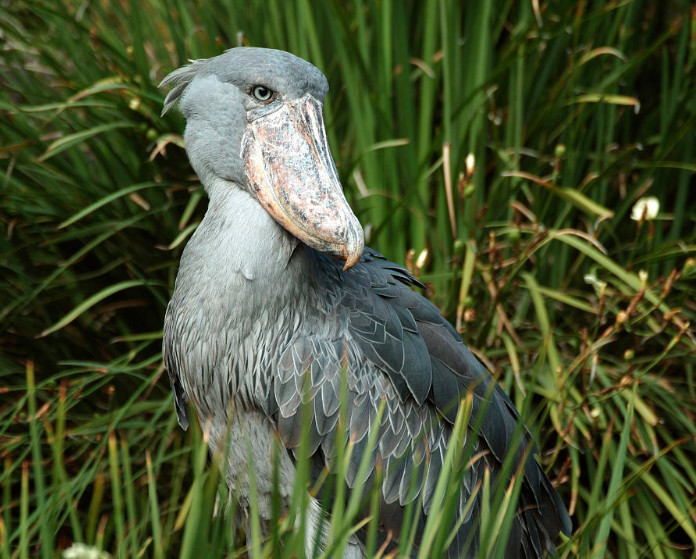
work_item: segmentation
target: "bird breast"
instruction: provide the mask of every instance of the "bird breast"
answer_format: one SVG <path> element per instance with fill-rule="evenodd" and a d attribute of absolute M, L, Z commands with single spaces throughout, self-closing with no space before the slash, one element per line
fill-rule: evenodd
<path fill-rule="evenodd" d="M 227 186 L 226 190 L 213 190 L 207 213 L 183 252 L 174 292 L 166 313 L 164 331 L 164 350 L 167 369 L 176 369 L 186 398 L 194 404 L 201 418 L 211 416 L 229 408 L 232 397 L 249 403 L 268 397 L 270 360 L 296 328 L 298 312 L 302 307 L 303 295 L 297 282 L 287 281 L 288 274 L 303 264 L 295 253 L 297 242 L 288 236 L 249 195 L 234 186 Z"/>

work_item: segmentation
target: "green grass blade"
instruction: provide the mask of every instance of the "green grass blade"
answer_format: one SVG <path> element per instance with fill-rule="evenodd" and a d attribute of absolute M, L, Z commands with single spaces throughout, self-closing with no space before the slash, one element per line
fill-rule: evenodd
<path fill-rule="evenodd" d="M 110 286 L 91 296 L 76 307 L 57 322 L 48 328 L 41 332 L 40 336 L 44 337 L 66 326 L 95 305 L 111 295 L 130 288 L 148 285 L 144 280 L 129 280 Z"/>

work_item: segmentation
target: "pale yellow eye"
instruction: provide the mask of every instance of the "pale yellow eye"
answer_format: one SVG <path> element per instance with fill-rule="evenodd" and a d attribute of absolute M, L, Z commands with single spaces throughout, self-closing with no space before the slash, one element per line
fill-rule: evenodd
<path fill-rule="evenodd" d="M 266 102 L 270 101 L 273 96 L 273 91 L 266 87 L 261 85 L 253 86 L 252 94 L 257 100 L 262 102 Z"/>

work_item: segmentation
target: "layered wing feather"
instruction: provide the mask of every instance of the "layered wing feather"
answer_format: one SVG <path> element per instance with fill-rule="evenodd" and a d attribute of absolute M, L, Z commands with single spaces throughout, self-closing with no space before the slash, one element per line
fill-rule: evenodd
<path fill-rule="evenodd" d="M 295 453 L 308 423 L 310 448 L 303 450 L 321 465 L 331 465 L 341 404 L 341 376 L 345 369 L 347 430 L 344 437 L 355 445 L 345 482 L 353 489 L 370 432 L 378 430 L 376 448 L 369 458 L 367 489 L 374 483 L 375 465 L 380 463 L 383 470 L 380 528 L 398 539 L 405 506 L 418 497 L 422 516 L 430 514 L 434 492 L 461 399 L 472 393 L 473 405 L 467 435 L 473 455 L 479 457 L 466 468 L 460 503 L 461 526 L 450 551 L 452 557 L 468 556 L 476 552 L 476 538 L 470 537 L 478 515 L 478 496 L 467 508 L 467 503 L 487 468 L 494 479 L 509 453 L 514 455 L 514 468 L 522 467 L 525 476 L 508 550 L 510 557 L 537 557 L 552 549 L 559 531 L 570 532 L 570 522 L 564 506 L 542 470 L 531 455 L 536 450 L 527 431 L 521 426 L 515 406 L 432 303 L 408 287 L 420 284 L 404 269 L 367 248 L 361 262 L 346 273 L 333 261 L 316 253 L 318 273 L 329 275 L 332 281 L 316 283 L 332 291 L 320 296 L 337 302 L 330 313 L 316 311 L 316 328 L 309 318 L 282 351 L 267 412 L 274 417 L 285 446 Z M 301 419 L 303 409 L 312 410 L 310 422 Z M 383 400 L 386 408 L 378 425 L 378 411 Z"/>

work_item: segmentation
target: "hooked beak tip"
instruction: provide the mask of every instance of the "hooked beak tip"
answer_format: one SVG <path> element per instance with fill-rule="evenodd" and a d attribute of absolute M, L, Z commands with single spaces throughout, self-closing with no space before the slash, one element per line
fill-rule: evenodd
<path fill-rule="evenodd" d="M 361 256 L 356 254 L 351 256 L 347 259 L 346 258 L 345 264 L 343 268 L 344 271 L 346 271 L 353 267 L 360 260 Z"/>
<path fill-rule="evenodd" d="M 343 270 L 346 271 L 356 265 L 361 260 L 364 248 L 364 238 L 362 228 L 356 218 L 352 230 L 353 234 L 345 246 L 343 255 L 345 260 L 345 264 Z"/>

